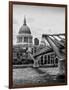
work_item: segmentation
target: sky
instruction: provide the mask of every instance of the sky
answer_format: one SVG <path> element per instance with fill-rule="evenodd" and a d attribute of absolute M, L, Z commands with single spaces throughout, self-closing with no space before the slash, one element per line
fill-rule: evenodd
<path fill-rule="evenodd" d="M 32 39 L 37 38 L 41 41 L 42 34 L 52 34 L 65 33 L 65 8 L 57 7 L 53 7 L 39 6 L 22 5 L 13 5 L 13 44 L 16 44 L 17 40 L 17 38 L 16 38 L 18 34 L 20 28 L 23 24 L 24 18 L 25 15 L 27 24 L 31 31 L 31 33 L 33 37 L 34 38 Z"/>

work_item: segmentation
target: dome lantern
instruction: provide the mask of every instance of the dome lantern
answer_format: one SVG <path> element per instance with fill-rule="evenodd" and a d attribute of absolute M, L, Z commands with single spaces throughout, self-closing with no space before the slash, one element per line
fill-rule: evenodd
<path fill-rule="evenodd" d="M 26 19 L 24 15 L 24 25 L 26 25 Z"/>

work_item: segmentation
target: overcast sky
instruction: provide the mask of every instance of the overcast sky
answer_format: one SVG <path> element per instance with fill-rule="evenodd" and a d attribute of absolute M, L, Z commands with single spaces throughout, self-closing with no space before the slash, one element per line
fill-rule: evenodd
<path fill-rule="evenodd" d="M 17 40 L 16 36 L 18 33 L 20 28 L 23 24 L 24 16 L 26 16 L 27 25 L 28 25 L 31 31 L 33 38 L 37 37 L 40 41 L 41 39 L 42 34 L 48 34 L 57 33 L 55 34 L 60 33 L 65 33 L 65 10 L 64 8 L 54 7 L 46 7 L 46 6 L 44 7 L 40 6 L 36 6 L 22 5 L 13 5 L 13 44 L 16 44 Z"/>

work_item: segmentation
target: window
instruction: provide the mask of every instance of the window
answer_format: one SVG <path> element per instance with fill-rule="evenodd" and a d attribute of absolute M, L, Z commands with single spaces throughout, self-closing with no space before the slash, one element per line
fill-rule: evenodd
<path fill-rule="evenodd" d="M 58 58 L 56 58 L 55 61 L 56 64 L 58 64 Z"/>
<path fill-rule="evenodd" d="M 32 43 L 32 37 L 29 37 L 29 43 Z"/>
<path fill-rule="evenodd" d="M 51 54 L 51 64 L 54 64 L 55 56 L 54 54 Z"/>
<path fill-rule="evenodd" d="M 43 56 L 41 56 L 41 63 L 43 66 Z"/>
<path fill-rule="evenodd" d="M 50 55 L 48 55 L 48 64 L 50 64 Z"/>
<path fill-rule="evenodd" d="M 22 42 L 22 37 L 19 37 L 18 40 L 18 42 Z"/>
<path fill-rule="evenodd" d="M 44 59 L 45 59 L 44 64 L 47 64 L 47 56 L 45 54 Z"/>
<path fill-rule="evenodd" d="M 28 42 L 28 37 L 24 37 L 24 42 Z"/>

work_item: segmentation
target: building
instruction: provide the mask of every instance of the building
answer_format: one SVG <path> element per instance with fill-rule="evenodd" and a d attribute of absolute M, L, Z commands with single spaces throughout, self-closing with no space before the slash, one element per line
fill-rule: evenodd
<path fill-rule="evenodd" d="M 32 63 L 31 58 L 26 51 L 28 50 L 32 51 L 31 50 L 33 44 L 32 40 L 33 38 L 31 34 L 31 31 L 26 22 L 26 18 L 24 16 L 24 22 L 20 29 L 19 30 L 17 37 L 17 45 L 14 45 L 13 48 L 13 63 L 16 64 L 20 64 L 25 63 L 23 64 L 27 63 L 30 63 L 30 60 Z M 29 59 L 29 62 L 28 61 Z"/>
<path fill-rule="evenodd" d="M 35 62 L 36 64 L 37 62 L 37 66 L 45 66 L 49 67 L 54 66 L 58 67 L 58 62 L 59 60 L 55 52 L 54 51 L 51 46 L 47 46 L 43 40 L 41 45 L 40 43 L 39 45 L 39 41 L 36 37 L 34 40 L 34 45 L 32 41 L 33 37 L 31 34 L 31 30 L 30 29 L 27 25 L 25 16 L 24 18 L 24 22 L 20 29 L 19 30 L 17 37 L 17 45 L 13 46 L 13 64 L 27 64 L 28 67 L 28 64 L 32 64 L 33 67 L 33 65 L 36 66 Z M 30 55 L 31 53 L 31 57 Z M 27 52 L 28 51 L 30 52 Z"/>
<path fill-rule="evenodd" d="M 55 53 L 52 49 L 51 47 L 47 46 L 43 47 L 45 46 L 42 47 L 40 44 L 40 46 L 37 50 L 35 54 L 33 55 L 35 59 L 36 57 L 36 60 L 39 60 L 37 61 L 39 65 L 39 66 L 52 67 L 58 67 L 58 60 L 59 60 Z"/>
<path fill-rule="evenodd" d="M 34 38 L 34 43 L 32 49 L 32 54 L 36 53 L 37 49 L 39 46 L 39 39 L 38 38 Z"/>
<path fill-rule="evenodd" d="M 43 44 L 39 44 L 39 42 L 38 38 L 35 38 L 34 41 L 34 45 L 32 41 L 33 37 L 31 34 L 31 32 L 30 28 L 27 26 L 26 19 L 24 16 L 24 23 L 23 24 L 19 30 L 17 37 L 17 45 L 14 45 L 13 50 L 13 63 L 16 64 L 32 64 L 33 67 L 35 61 L 34 61 L 35 59 L 36 61 L 39 57 L 39 61 L 36 63 L 40 66 L 58 66 L 58 59 L 55 54 L 52 50 L 52 48 L 48 47 L 44 44 L 45 42 Z M 30 50 L 33 57 L 33 58 L 31 58 L 28 52 L 26 51 Z M 34 57 L 34 59 L 33 61 L 33 59 Z"/>
<path fill-rule="evenodd" d="M 24 23 L 23 24 L 19 30 L 17 37 L 17 44 L 20 45 L 26 45 L 31 46 L 32 44 L 32 38 L 33 38 L 31 34 L 30 28 L 28 26 L 26 22 L 26 18 L 24 16 Z"/>
<path fill-rule="evenodd" d="M 36 38 L 34 40 L 34 45 L 39 45 L 39 40 L 40 39 Z"/>

